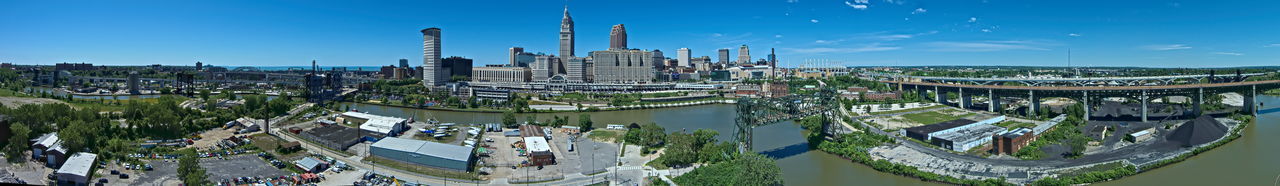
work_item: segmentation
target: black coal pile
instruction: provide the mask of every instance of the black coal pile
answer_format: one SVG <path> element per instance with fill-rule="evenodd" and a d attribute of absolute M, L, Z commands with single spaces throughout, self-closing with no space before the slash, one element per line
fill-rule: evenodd
<path fill-rule="evenodd" d="M 1170 135 L 1166 136 L 1166 139 L 1171 142 L 1174 142 L 1184 147 L 1188 147 L 1208 143 L 1221 137 L 1228 132 L 1228 128 L 1213 118 L 1206 115 L 1184 123 L 1173 131 Z"/>

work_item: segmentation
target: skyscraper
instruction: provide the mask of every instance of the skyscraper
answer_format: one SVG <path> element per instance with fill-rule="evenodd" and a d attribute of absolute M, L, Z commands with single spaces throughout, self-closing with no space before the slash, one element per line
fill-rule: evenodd
<path fill-rule="evenodd" d="M 678 50 L 677 59 L 678 61 L 677 66 L 685 67 L 689 67 L 690 65 L 691 56 L 690 49 L 686 48 L 681 48 Z"/>
<path fill-rule="evenodd" d="M 442 66 L 441 57 L 441 29 L 433 27 L 421 30 L 423 34 L 424 52 L 423 82 L 424 86 L 430 87 L 442 85 L 446 80 L 441 71 Z"/>
<path fill-rule="evenodd" d="M 726 48 L 718 49 L 719 61 L 718 63 L 722 64 L 726 64 L 729 63 L 729 49 Z"/>
<path fill-rule="evenodd" d="M 746 64 L 751 63 L 751 60 L 748 47 L 746 44 L 740 46 L 739 50 L 738 61 L 739 64 Z"/>
<path fill-rule="evenodd" d="M 610 33 L 610 49 L 627 49 L 627 35 L 623 24 L 619 24 L 613 26 Z"/>
<path fill-rule="evenodd" d="M 560 44 L 559 56 L 564 57 L 571 57 L 575 56 L 574 51 L 575 45 L 574 47 L 575 37 L 574 28 L 574 24 L 566 6 L 562 20 L 559 40 Z"/>
<path fill-rule="evenodd" d="M 409 63 L 408 59 L 399 59 L 399 62 L 400 68 L 409 68 Z"/>
<path fill-rule="evenodd" d="M 523 48 L 521 47 L 511 47 L 509 50 L 509 62 L 510 66 L 516 67 L 521 66 L 518 61 L 518 55 L 523 52 Z"/>

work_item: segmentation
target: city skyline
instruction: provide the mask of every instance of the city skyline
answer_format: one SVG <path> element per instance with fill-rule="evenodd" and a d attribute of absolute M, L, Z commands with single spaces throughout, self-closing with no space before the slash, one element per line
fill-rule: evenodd
<path fill-rule="evenodd" d="M 794 0 L 739 4 L 720 2 L 696 2 L 668 9 L 679 13 L 627 15 L 629 10 L 611 10 L 605 2 L 570 2 L 567 6 L 576 23 L 574 54 L 585 56 L 585 52 L 608 49 L 610 25 L 630 25 L 628 48 L 672 51 L 688 47 L 694 56 L 714 56 L 717 49 L 747 45 L 759 51 L 776 47 L 780 66 L 791 67 L 813 60 L 840 62 L 839 66 L 972 65 L 1067 66 L 1067 49 L 1072 50 L 1072 66 L 1127 66 L 1189 68 L 1206 67 L 1257 66 L 1280 64 L 1280 39 L 1266 33 L 1279 27 L 1266 21 L 1274 19 L 1275 2 L 1122 2 L 1112 3 L 996 2 L 858 1 L 815 2 Z M 368 5 L 325 2 L 308 4 L 278 3 L 246 7 L 237 2 L 216 4 L 159 2 L 130 4 L 93 2 L 77 3 L 10 2 L 0 21 L 11 28 L 0 33 L 0 62 L 49 65 L 61 62 L 84 62 L 105 65 L 133 65 L 152 64 L 187 65 L 199 61 L 218 66 L 305 66 L 309 60 L 319 60 L 327 66 L 375 66 L 396 64 L 396 60 L 421 58 L 418 30 L 435 26 L 447 31 L 442 40 L 442 56 L 462 56 L 475 59 L 476 65 L 509 63 L 508 49 L 519 46 L 530 52 L 557 53 L 557 21 L 565 7 L 564 2 L 514 2 L 498 5 L 440 2 Z M 425 11 L 413 8 L 422 6 L 467 7 Z M 739 7 L 746 11 L 718 10 L 716 6 Z M 208 12 L 235 12 L 239 15 L 227 15 Z M 66 11 L 39 12 L 58 8 Z"/>

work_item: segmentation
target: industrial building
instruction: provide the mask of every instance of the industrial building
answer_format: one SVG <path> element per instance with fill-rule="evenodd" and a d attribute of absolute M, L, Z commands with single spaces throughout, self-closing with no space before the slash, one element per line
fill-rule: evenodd
<path fill-rule="evenodd" d="M 90 181 L 91 171 L 95 163 L 97 155 L 90 153 L 76 153 L 66 160 L 63 166 L 56 171 L 56 175 L 57 185 L 89 185 Z"/>
<path fill-rule="evenodd" d="M 373 140 L 380 139 L 384 136 L 378 134 L 370 133 L 363 133 L 365 136 L 357 129 L 338 125 L 325 125 L 301 132 L 301 136 L 309 140 L 333 149 L 340 150 L 345 150 L 351 146 L 359 142 L 364 138 L 367 140 Z"/>
<path fill-rule="evenodd" d="M 528 137 L 523 137 L 525 146 L 527 151 L 530 164 L 538 166 L 555 164 L 555 156 L 553 152 L 551 152 L 550 146 L 546 138 L 539 136 L 530 136 Z"/>
<path fill-rule="evenodd" d="M 371 145 L 370 150 L 371 155 L 386 159 L 429 167 L 465 172 L 472 171 L 471 166 L 475 161 L 473 148 L 419 140 L 395 138 L 385 138 Z"/>
<path fill-rule="evenodd" d="M 357 112 L 345 112 L 337 119 L 339 123 L 352 124 L 360 124 L 359 128 L 365 132 L 379 134 L 385 136 L 396 136 L 407 129 L 406 125 L 407 119 L 402 118 L 376 115 Z"/>
<path fill-rule="evenodd" d="M 1154 138 L 1155 128 L 1147 128 L 1149 129 L 1142 130 L 1135 132 L 1129 134 L 1125 136 L 1125 140 L 1135 143 L 1139 142 L 1143 142 Z"/>
<path fill-rule="evenodd" d="M 305 157 L 294 162 L 295 166 L 301 169 L 310 173 L 318 173 L 323 171 L 329 167 L 328 163 L 312 157 Z"/>
<path fill-rule="evenodd" d="M 959 151 L 966 151 L 971 148 L 976 147 L 991 140 L 990 136 L 1004 129 L 993 125 L 991 125 L 1005 120 L 1006 116 L 998 116 L 980 121 L 976 121 L 965 119 L 957 119 L 936 124 L 926 125 L 909 128 L 903 130 L 903 135 L 933 144 L 950 150 Z"/>
<path fill-rule="evenodd" d="M 1033 133 L 1032 129 L 1026 128 L 1019 128 L 1012 130 L 998 133 L 992 137 L 992 141 L 994 154 L 1012 154 L 1018 151 L 1022 148 L 1028 145 L 1039 136 Z"/>

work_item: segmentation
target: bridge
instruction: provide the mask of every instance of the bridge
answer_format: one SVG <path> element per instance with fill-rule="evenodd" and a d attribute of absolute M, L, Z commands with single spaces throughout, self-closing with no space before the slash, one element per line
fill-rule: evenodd
<path fill-rule="evenodd" d="M 1148 105 L 1153 99 L 1180 96 L 1190 98 L 1192 103 L 1192 112 L 1183 114 L 1198 115 L 1203 113 L 1202 105 L 1206 95 L 1235 93 L 1243 96 L 1244 103 L 1239 111 L 1255 115 L 1259 104 L 1256 100 L 1257 92 L 1280 88 L 1280 80 L 1249 81 L 1218 83 L 1163 85 L 1115 86 L 1012 86 L 1000 85 L 948 83 L 915 81 L 897 81 L 891 80 L 881 82 L 896 85 L 899 91 L 918 93 L 922 97 L 929 97 L 929 92 L 933 93 L 933 100 L 939 103 L 948 104 L 947 94 L 952 93 L 957 94 L 958 103 L 953 104 L 961 108 L 974 108 L 973 96 L 985 97 L 989 100 L 986 106 L 989 111 L 993 112 L 1002 111 L 1001 99 L 1009 97 L 1024 98 L 1028 103 L 1028 115 L 1034 115 L 1040 108 L 1040 99 L 1055 97 L 1068 98 L 1084 104 L 1086 116 L 1090 116 L 1091 109 L 1099 103 L 1098 99 L 1116 97 L 1136 100 L 1141 103 L 1140 117 L 1143 122 L 1148 121 Z"/>
<path fill-rule="evenodd" d="M 305 74 L 268 72 L 264 71 L 229 71 L 225 72 L 200 72 L 193 81 L 199 83 L 222 84 L 232 83 L 269 84 L 281 84 L 301 86 L 305 84 Z M 95 83 L 102 83 L 106 82 L 113 83 L 127 83 L 129 78 L 109 77 L 75 76 L 68 77 L 69 82 L 84 83 L 82 82 Z M 157 83 L 163 86 L 177 83 L 177 79 L 155 78 L 138 78 L 140 81 Z M 377 78 L 372 78 L 343 76 L 344 83 L 364 83 L 377 81 Z"/>
<path fill-rule="evenodd" d="M 836 100 L 837 96 L 834 90 L 826 87 L 821 87 L 818 92 L 811 95 L 791 94 L 781 97 L 748 98 L 744 97 L 737 100 L 736 105 L 738 114 L 735 119 L 736 129 L 733 138 L 739 142 L 739 152 L 750 152 L 752 147 L 753 133 L 755 127 L 771 125 L 782 121 L 791 120 L 813 115 L 822 115 L 824 119 L 821 132 L 828 134 L 847 132 L 852 129 L 841 129 L 833 127 L 834 120 L 838 103 Z"/>
<path fill-rule="evenodd" d="M 895 79 L 899 81 L 911 81 L 945 83 L 962 83 L 982 85 L 994 85 L 1009 82 L 1019 83 L 1029 86 L 1053 86 L 1058 85 L 1081 86 L 1128 86 L 1151 85 L 1171 85 L 1180 81 L 1195 82 L 1200 82 L 1207 79 L 1211 82 L 1220 81 L 1241 81 L 1246 78 L 1254 76 L 1260 76 L 1267 75 L 1267 73 L 1227 74 L 1176 75 L 1172 76 L 1152 76 L 1130 77 L 1087 77 L 1065 78 L 979 78 L 957 77 L 917 76 L 883 73 L 863 73 L 866 76 Z"/>

